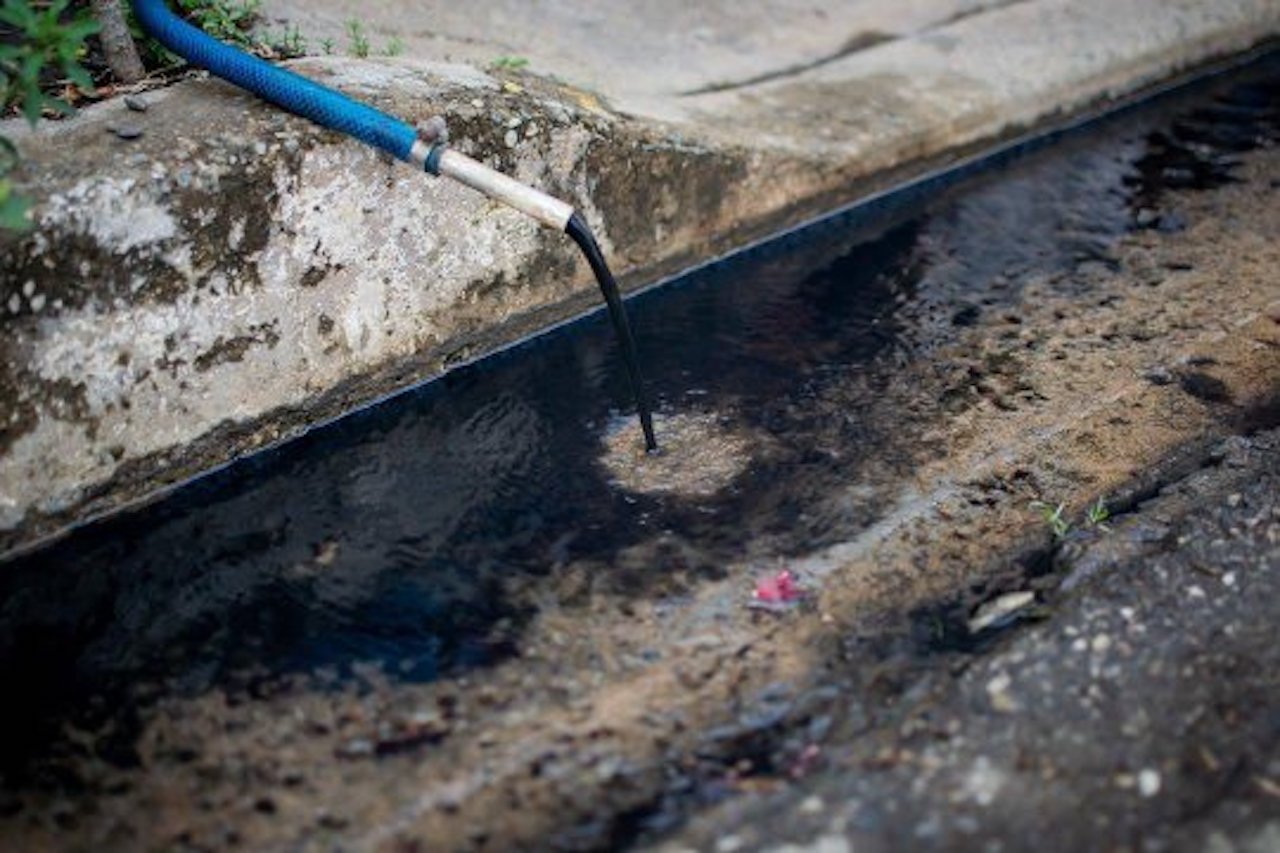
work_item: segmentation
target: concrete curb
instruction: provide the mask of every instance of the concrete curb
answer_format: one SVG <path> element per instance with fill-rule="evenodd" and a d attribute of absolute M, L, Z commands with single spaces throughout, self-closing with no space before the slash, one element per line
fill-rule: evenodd
<path fill-rule="evenodd" d="M 593 304 L 594 286 L 566 240 L 454 186 L 413 175 L 360 147 L 260 105 L 217 82 L 191 81 L 148 95 L 153 107 L 140 118 L 111 101 L 34 134 L 8 124 L 24 155 L 18 184 L 37 199 L 35 232 L 0 243 L 0 294 L 5 334 L 0 337 L 0 553 L 235 458 L 409 383 L 435 375 Z M 850 199 L 867 180 L 1134 90 L 1207 60 L 1249 48 L 1280 32 L 1280 6 L 1263 0 L 1163 3 L 1146 0 L 1033 1 L 994 8 L 873 46 L 803 72 L 695 96 L 671 95 L 645 118 L 623 116 L 581 89 L 530 75 L 491 76 L 458 66 L 309 59 L 300 70 L 370 99 L 410 119 L 446 114 L 462 149 L 571 200 L 600 232 L 611 260 L 633 287 Z M 126 143 L 108 131 L 126 121 L 142 126 L 144 137 Z"/>

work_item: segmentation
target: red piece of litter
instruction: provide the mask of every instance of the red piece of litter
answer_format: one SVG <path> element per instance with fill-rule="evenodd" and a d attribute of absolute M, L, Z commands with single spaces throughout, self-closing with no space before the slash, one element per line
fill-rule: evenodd
<path fill-rule="evenodd" d="M 758 579 L 753 595 L 753 600 L 770 604 L 781 603 L 788 603 L 799 599 L 803 594 L 790 570 L 782 570 L 773 576 Z"/>

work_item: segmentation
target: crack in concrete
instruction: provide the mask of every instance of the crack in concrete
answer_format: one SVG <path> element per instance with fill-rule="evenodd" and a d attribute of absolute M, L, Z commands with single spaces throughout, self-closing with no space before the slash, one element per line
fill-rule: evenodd
<path fill-rule="evenodd" d="M 740 80 L 719 82 L 680 92 L 681 98 L 741 89 L 800 75 L 843 59 L 856 53 L 886 42 L 897 40 L 898 36 L 874 30 L 855 33 L 837 50 L 806 62 L 789 65 L 782 68 L 769 71 Z"/>
<path fill-rule="evenodd" d="M 679 92 L 679 97 L 690 97 L 743 89 L 770 82 L 798 76 L 834 63 L 857 53 L 885 43 L 899 40 L 907 36 L 874 30 L 859 31 L 850 37 L 836 50 L 806 62 L 796 63 L 739 80 L 716 82 Z M 969 18 L 1029 2 L 1031 0 L 1007 0 L 958 12 L 911 35 L 916 36 L 930 34 Z"/>

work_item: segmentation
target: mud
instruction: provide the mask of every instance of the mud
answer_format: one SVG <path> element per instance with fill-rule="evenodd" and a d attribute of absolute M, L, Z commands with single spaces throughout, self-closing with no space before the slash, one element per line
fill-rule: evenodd
<path fill-rule="evenodd" d="M 1120 511 L 1211 457 L 1222 439 L 1275 420 L 1280 332 L 1267 313 L 1280 263 L 1274 68 L 1259 69 L 1249 89 L 1225 80 L 953 185 L 944 181 L 849 213 L 642 295 L 631 306 L 659 410 L 665 418 L 710 418 L 729 435 L 751 436 L 713 492 L 665 493 L 619 488 L 602 460 L 629 395 L 601 316 L 472 366 L 202 481 L 148 510 L 94 525 L 50 550 L 3 565 L 0 678 L 23 687 L 23 702 L 5 704 L 1 836 L 14 848 L 327 847 L 451 849 L 604 848 L 659 835 L 699 808 L 751 792 L 784 791 L 822 766 L 828 737 L 858 741 L 860 715 L 897 713 L 920 672 L 942 679 L 937 652 L 958 644 L 983 602 L 1030 588 L 1044 604 L 1061 582 L 1053 538 L 1033 500 L 1058 505 L 1074 526 L 1099 497 Z M 784 614 L 748 608 L 757 577 L 790 567 L 812 592 Z M 1194 114 L 1225 107 L 1240 113 L 1230 123 Z M 1196 138 L 1206 125 L 1226 132 L 1224 145 Z"/>
<path fill-rule="evenodd" d="M 746 470 L 754 452 L 760 452 L 760 437 L 733 431 L 713 413 L 695 413 L 687 412 L 660 418 L 655 425 L 663 448 L 658 452 L 646 452 L 639 424 L 619 423 L 606 433 L 601 463 L 608 472 L 612 483 L 620 488 L 639 493 L 667 493 L 707 497 L 719 492 Z"/>

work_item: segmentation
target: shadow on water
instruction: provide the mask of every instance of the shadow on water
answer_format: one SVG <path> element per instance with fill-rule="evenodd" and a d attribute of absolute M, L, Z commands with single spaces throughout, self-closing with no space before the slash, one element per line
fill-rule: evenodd
<path fill-rule="evenodd" d="M 894 472 L 906 473 L 920 453 L 902 415 L 880 401 L 900 364 L 925 357 L 989 311 L 1016 312 L 1028 276 L 1109 261 L 1107 248 L 1187 170 L 1203 185 L 1230 175 L 1229 153 L 1262 121 L 1274 138 L 1275 109 L 1237 90 L 1185 107 L 1154 107 L 959 181 L 952 175 L 829 219 L 640 295 L 629 303 L 659 412 L 711 412 L 769 444 L 733 482 L 709 498 L 630 494 L 612 485 L 598 462 L 606 425 L 632 401 L 604 315 L 594 314 L 198 481 L 161 503 L 86 527 L 48 549 L 0 565 L 0 680 L 23 701 L 3 703 L 0 768 L 11 777 L 68 721 L 116 719 L 125 745 L 113 760 L 128 762 L 128 721 L 158 695 L 190 695 L 216 687 L 249 695 L 285 675 L 341 684 L 358 664 L 376 663 L 392 677 L 423 682 L 513 655 L 534 605 L 523 589 L 572 562 L 586 562 L 628 595 L 665 595 L 759 549 L 774 555 L 799 553 L 854 534 L 892 508 Z M 658 537 L 683 544 L 681 575 L 615 566 L 617 554 Z M 880 479 L 835 513 L 823 499 L 841 483 L 861 482 L 872 458 Z"/>

